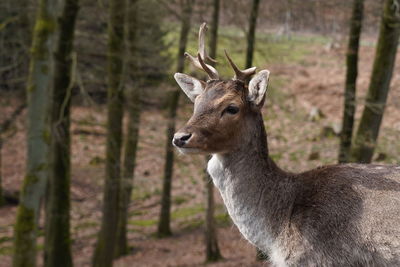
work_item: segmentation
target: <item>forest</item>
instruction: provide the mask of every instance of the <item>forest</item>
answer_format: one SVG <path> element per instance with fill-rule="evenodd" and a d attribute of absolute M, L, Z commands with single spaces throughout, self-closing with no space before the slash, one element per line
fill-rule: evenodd
<path fill-rule="evenodd" d="M 206 63 L 216 68 L 223 79 L 231 79 L 234 73 L 225 54 L 225 50 L 240 69 L 256 66 L 258 71 L 266 69 L 270 71 L 268 91 L 262 113 L 268 137 L 269 157 L 286 171 L 301 172 L 324 165 L 351 163 L 368 163 L 400 166 L 400 59 L 396 58 L 400 29 L 400 0 L 309 0 L 305 1 L 239 0 L 2 0 L 0 4 L 0 266 L 8 267 L 43 266 L 47 267 L 94 266 L 270 266 L 268 253 L 262 252 L 246 240 L 232 222 L 221 196 L 206 170 L 209 155 L 182 155 L 172 144 L 174 133 L 184 126 L 193 113 L 193 104 L 180 89 L 174 78 L 174 73 L 184 73 L 205 81 L 206 73 L 198 70 L 185 53 L 196 57 L 203 49 L 207 49 Z M 205 47 L 201 48 L 198 29 L 206 24 Z"/>

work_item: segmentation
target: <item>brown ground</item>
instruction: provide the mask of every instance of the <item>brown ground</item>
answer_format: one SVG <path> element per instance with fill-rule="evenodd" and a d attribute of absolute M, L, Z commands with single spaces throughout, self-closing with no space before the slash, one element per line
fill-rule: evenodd
<path fill-rule="evenodd" d="M 154 237 L 159 209 L 159 202 L 161 191 L 165 137 L 165 122 L 163 112 L 150 108 L 143 112 L 133 198 L 129 228 L 129 241 L 133 248 L 132 254 L 116 261 L 116 266 L 204 266 L 204 252 L 202 224 L 204 207 L 204 183 L 202 169 L 204 165 L 204 158 L 200 156 L 185 156 L 177 155 L 173 186 L 173 237 L 159 240 Z M 269 135 L 270 154 L 282 168 L 292 171 L 299 171 L 325 164 L 335 163 L 337 155 L 338 141 L 336 137 L 321 135 L 322 127 L 340 123 L 342 103 L 345 65 L 343 49 L 328 50 L 321 46 L 315 46 L 304 60 L 295 64 L 275 64 L 268 66 L 272 73 L 271 86 L 264 114 Z M 72 184 L 72 223 L 71 227 L 75 266 L 89 266 L 95 240 L 95 236 L 100 226 L 103 176 L 104 170 L 105 107 L 101 106 L 73 107 L 72 118 L 73 143 L 72 152 L 73 171 Z M 218 204 L 217 215 L 221 227 L 218 232 L 220 246 L 225 260 L 210 266 L 267 266 L 268 263 L 255 263 L 255 250 L 240 235 L 227 218 L 219 195 L 215 193 Z M 386 156 L 385 163 L 400 164 L 400 146 L 398 140 L 400 129 L 399 113 L 400 109 L 400 64 L 397 62 L 387 109 L 382 126 L 377 152 L 385 152 Z M 25 153 L 25 130 L 23 116 L 18 119 L 13 136 L 8 138 L 2 151 L 3 161 L 2 171 L 4 188 L 9 191 L 18 190 L 24 173 Z M 12 227 L 15 219 L 16 207 L 8 206 L 0 209 L 0 266 L 11 266 Z M 362 46 L 361 57 L 359 87 L 360 93 L 358 97 L 360 106 L 368 84 L 374 49 L 369 46 Z M 182 126 L 191 113 L 191 106 L 185 99 L 179 112 L 178 127 Z M 13 102 L 2 97 L 0 111 L 0 121 L 12 110 Z M 319 108 L 326 117 L 313 122 L 307 116 L 313 107 Z M 81 134 L 83 130 L 98 133 L 94 135 Z M 310 153 L 317 158 L 309 161 Z M 42 235 L 39 239 L 39 245 L 44 241 Z M 358 108 L 357 118 L 360 114 L 362 108 Z"/>

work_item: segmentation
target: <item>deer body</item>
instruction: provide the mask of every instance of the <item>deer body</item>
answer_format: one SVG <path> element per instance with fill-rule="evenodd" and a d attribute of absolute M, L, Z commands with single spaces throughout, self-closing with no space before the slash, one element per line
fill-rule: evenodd
<path fill-rule="evenodd" d="M 388 166 L 348 164 L 326 166 L 298 174 L 289 173 L 282 170 L 269 158 L 267 140 L 261 111 L 265 98 L 269 74 L 266 69 L 255 74 L 255 68 L 240 71 L 226 53 L 228 60 L 236 73 L 233 80 L 220 80 L 216 69 L 203 62 L 207 57 L 204 47 L 204 23 L 199 32 L 199 53 L 197 59 L 187 54 L 188 59 L 198 67 L 206 71 L 210 78 L 206 83 L 184 74 L 177 73 L 174 77 L 182 89 L 194 103 L 194 113 L 185 126 L 174 135 L 173 144 L 183 153 L 205 153 L 213 155 L 208 164 L 208 171 L 220 192 L 229 214 L 235 224 L 246 239 L 269 255 L 274 266 L 324 267 L 329 266 L 364 266 L 400 266 L 400 167 Z"/>
<path fill-rule="evenodd" d="M 208 171 L 220 192 L 232 220 L 247 240 L 268 254 L 275 266 L 400 266 L 400 167 L 393 167 L 351 164 L 327 166 L 300 174 L 287 173 L 279 169 L 268 156 L 267 148 L 259 149 L 265 141 L 252 139 L 242 143 L 242 147 L 236 151 L 228 154 L 215 154 L 209 162 Z M 264 127 L 261 123 L 258 127 L 249 128 L 249 132 L 263 131 Z M 259 132 L 258 137 L 264 138 L 265 134 Z"/>

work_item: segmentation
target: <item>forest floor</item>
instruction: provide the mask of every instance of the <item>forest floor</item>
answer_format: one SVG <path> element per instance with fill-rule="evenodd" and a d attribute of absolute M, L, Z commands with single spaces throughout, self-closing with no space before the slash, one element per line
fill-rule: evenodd
<path fill-rule="evenodd" d="M 332 130 L 340 125 L 342 114 L 343 90 L 345 71 L 345 45 L 329 48 L 326 41 L 309 42 L 299 41 L 304 43 L 290 42 L 279 58 L 269 61 L 267 55 L 258 51 L 257 64 L 259 69 L 268 68 L 271 72 L 271 82 L 263 114 L 268 134 L 270 155 L 283 169 L 295 172 L 302 171 L 322 165 L 337 163 L 338 138 Z M 159 211 L 164 160 L 165 136 L 166 125 L 164 112 L 153 106 L 145 107 L 141 120 L 140 136 L 129 222 L 129 241 L 133 253 L 116 261 L 116 266 L 204 266 L 204 244 L 203 237 L 205 190 L 204 170 L 205 162 L 204 156 L 190 156 L 176 155 L 172 194 L 172 228 L 174 236 L 158 240 L 155 235 Z M 75 266 L 89 266 L 101 219 L 102 187 L 104 175 L 106 105 L 74 105 L 72 112 L 72 148 L 71 229 Z M 255 249 L 238 232 L 227 215 L 218 192 L 215 193 L 217 203 L 216 218 L 219 226 L 218 233 L 219 243 L 224 260 L 206 266 L 268 266 L 268 263 L 255 262 Z M 400 63 L 398 58 L 388 100 L 388 104 L 381 129 L 378 146 L 375 158 L 384 164 L 400 164 L 400 144 L 398 140 L 400 132 Z M 4 188 L 10 192 L 19 190 L 24 173 L 26 155 L 24 114 L 19 117 L 5 142 L 2 152 L 2 175 Z M 0 207 L 0 266 L 11 266 L 13 224 L 15 220 L 16 206 Z M 374 47 L 366 42 L 361 49 L 357 102 L 357 119 L 361 113 L 364 96 L 368 86 L 374 53 Z M 7 117 L 16 106 L 17 101 L 9 94 L 0 97 L 0 121 Z M 181 127 L 190 116 L 193 106 L 182 96 L 178 117 L 177 128 Z M 39 233 L 38 252 L 43 250 L 43 229 Z M 288 42 L 280 41 L 283 47 Z"/>

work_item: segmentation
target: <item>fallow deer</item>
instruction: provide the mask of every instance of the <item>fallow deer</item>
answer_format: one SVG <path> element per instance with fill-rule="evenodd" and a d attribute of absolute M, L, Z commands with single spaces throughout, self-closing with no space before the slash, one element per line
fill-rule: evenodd
<path fill-rule="evenodd" d="M 191 62 L 208 74 L 209 79 L 205 82 L 177 72 L 174 77 L 181 88 L 194 103 L 194 113 L 185 126 L 176 133 L 172 143 L 183 153 L 200 153 L 213 154 L 207 168 L 214 183 L 219 190 L 231 218 L 242 234 L 249 242 L 268 254 L 274 266 L 400 266 L 400 166 L 392 166 L 349 164 L 325 166 L 298 174 L 286 172 L 279 168 L 269 156 L 266 133 L 261 112 L 268 84 L 269 71 L 265 70 L 258 72 L 252 67 L 241 72 L 226 53 L 227 58 L 235 73 L 233 80 L 221 80 L 216 69 L 203 62 L 208 59 L 204 45 L 205 23 L 200 27 L 199 38 L 199 51 L 197 58 L 185 53 Z"/>

